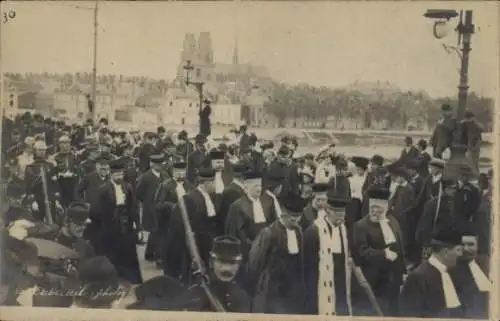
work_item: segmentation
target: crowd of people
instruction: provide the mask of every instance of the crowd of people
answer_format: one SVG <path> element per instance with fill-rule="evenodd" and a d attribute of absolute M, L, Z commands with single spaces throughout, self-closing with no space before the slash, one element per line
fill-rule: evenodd
<path fill-rule="evenodd" d="M 184 130 L 172 137 L 162 126 L 155 132 L 112 130 L 104 118 L 97 123 L 71 124 L 27 113 L 14 119 L 3 118 L 2 155 L 5 207 L 3 218 L 4 257 L 2 271 L 3 305 L 140 309 L 328 315 L 365 315 L 419 317 L 458 317 L 487 318 L 490 283 L 488 275 L 491 240 L 491 171 L 475 178 L 469 166 L 460 166 L 455 177 L 444 176 L 447 161 L 429 156 L 425 139 L 414 144 L 411 137 L 407 137 L 399 159 L 391 162 L 376 154 L 365 158 L 367 150 L 352 158 L 336 153 L 334 144 L 316 154 L 297 155 L 297 139 L 285 136 L 279 143 L 263 143 L 243 125 L 234 131 L 235 141 L 214 143 L 201 133 L 192 140 Z M 141 273 L 137 248 L 143 244 L 145 248 L 144 258 L 164 273 L 146 280 Z"/>

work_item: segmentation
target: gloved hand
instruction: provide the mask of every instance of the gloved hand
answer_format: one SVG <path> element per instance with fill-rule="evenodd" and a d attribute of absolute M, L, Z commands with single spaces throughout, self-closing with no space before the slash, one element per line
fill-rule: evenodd
<path fill-rule="evenodd" d="M 398 257 L 397 253 L 394 252 L 388 249 L 385 249 L 385 255 L 386 259 L 387 259 L 392 262 L 396 260 Z"/>
<path fill-rule="evenodd" d="M 35 200 L 32 204 L 32 207 L 31 207 L 33 211 L 39 211 L 39 206 L 37 202 Z"/>

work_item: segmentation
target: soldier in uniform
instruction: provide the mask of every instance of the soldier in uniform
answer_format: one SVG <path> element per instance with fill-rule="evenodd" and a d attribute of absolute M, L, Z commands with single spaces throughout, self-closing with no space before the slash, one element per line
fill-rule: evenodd
<path fill-rule="evenodd" d="M 100 239 L 99 246 L 102 246 L 104 251 L 117 270 L 118 276 L 133 284 L 137 284 L 142 282 L 142 278 L 137 255 L 136 244 L 136 232 L 140 227 L 136 204 L 134 195 L 130 185 L 123 180 L 125 164 L 124 159 L 117 159 L 110 162 L 111 175 L 111 179 L 107 182 L 99 189 L 98 200 L 98 209 L 101 222 L 99 233 Z M 102 252 L 96 249 L 97 254 Z"/>
<path fill-rule="evenodd" d="M 51 157 L 51 161 L 55 163 L 55 159 L 58 158 L 63 160 L 67 163 L 67 167 L 70 168 L 74 168 L 76 165 L 77 161 L 76 156 L 71 149 L 71 141 L 69 137 L 67 136 L 61 136 L 58 141 L 59 145 L 59 152 L 55 154 Z"/>
<path fill-rule="evenodd" d="M 221 229 L 218 225 L 220 220 L 217 214 L 220 213 L 220 199 L 215 192 L 214 187 L 215 171 L 210 168 L 200 168 L 197 186 L 186 194 L 183 198 L 189 220 L 196 239 L 196 245 L 199 250 L 201 258 L 206 267 L 210 257 L 209 253 L 212 247 L 212 242 L 214 238 Z M 174 278 L 179 278 L 186 284 L 192 283 L 192 261 L 189 255 L 189 248 L 190 244 L 187 244 L 183 219 L 180 206 L 176 206 L 173 211 L 171 216 L 165 249 L 165 257 L 168 258 L 165 267 L 167 274 Z"/>
<path fill-rule="evenodd" d="M 46 160 L 46 152 L 47 148 L 44 142 L 40 141 L 35 144 L 34 162 L 26 167 L 25 173 L 26 191 L 26 195 L 33 195 L 35 201 L 33 204 L 34 218 L 39 221 L 44 221 L 49 213 L 46 213 L 47 209 L 45 205 L 46 200 L 49 200 L 50 215 L 54 215 L 56 208 L 56 200 L 57 186 L 53 182 L 52 178 L 54 171 L 53 165 Z M 43 184 L 45 180 L 47 191 L 49 195 L 45 195 Z M 45 177 L 42 179 L 42 174 Z"/>
<path fill-rule="evenodd" d="M 387 216 L 388 204 L 388 199 L 390 195 L 390 191 L 386 189 L 382 190 L 373 190 L 368 193 L 370 211 L 368 215 L 355 223 L 353 233 L 353 248 L 355 261 L 357 262 L 364 273 L 368 282 L 372 288 L 375 296 L 379 302 L 382 310 L 386 316 L 397 316 L 397 305 L 394 304 L 398 298 L 400 286 L 403 284 L 403 276 L 406 272 L 405 254 L 403 240 L 403 236 L 399 225 L 396 219 L 391 216 Z"/>
<path fill-rule="evenodd" d="M 87 224 L 89 223 L 90 207 L 89 203 L 79 202 L 73 202 L 67 207 L 64 221 L 55 239 L 55 241 L 65 246 L 74 250 L 78 253 L 81 260 L 91 257 L 95 255 L 91 243 L 88 241 L 83 239 L 83 234 Z"/>
<path fill-rule="evenodd" d="M 432 253 L 428 260 L 424 261 L 414 271 L 410 272 L 402 288 L 399 300 L 399 308 L 400 316 L 404 317 L 419 318 L 462 318 L 464 315 L 464 310 L 458 294 L 457 289 L 450 275 L 450 269 L 457 265 L 457 261 L 463 254 L 461 234 L 452 228 L 445 228 L 447 229 L 437 231 L 433 238 L 431 245 Z"/>
<path fill-rule="evenodd" d="M 252 312 L 259 313 L 288 314 L 304 314 L 304 301 L 303 296 L 305 292 L 304 275 L 304 255 L 302 231 L 298 224 L 302 216 L 306 202 L 292 194 L 283 199 L 283 212 L 279 219 L 269 226 L 264 228 L 253 243 L 249 254 L 247 278 L 247 290 L 253 298 L 252 307 Z"/>
<path fill-rule="evenodd" d="M 307 303 L 306 313 L 320 315 L 352 315 L 352 311 L 350 294 L 351 276 L 350 250 L 345 221 L 347 200 L 341 198 L 335 199 L 330 198 L 324 211 L 324 215 L 319 216 L 309 228 L 304 232 L 304 241 L 305 281 L 308 295 L 306 299 Z"/>
<path fill-rule="evenodd" d="M 78 180 L 78 174 L 73 171 L 74 166 L 70 167 L 67 165 L 69 164 L 67 156 L 63 154 L 57 154 L 54 160 L 55 164 L 54 177 L 53 175 L 52 179 L 57 186 L 60 194 L 61 205 L 65 208 L 73 201 L 74 201 L 77 194 Z"/>

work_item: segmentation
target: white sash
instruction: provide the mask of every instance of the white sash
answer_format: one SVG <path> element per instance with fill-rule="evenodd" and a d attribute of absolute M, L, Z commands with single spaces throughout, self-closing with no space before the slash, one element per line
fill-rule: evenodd
<path fill-rule="evenodd" d="M 224 183 L 222 179 L 222 173 L 218 171 L 218 172 L 215 173 L 215 188 L 216 194 L 220 194 L 223 192 L 224 188 Z"/>
<path fill-rule="evenodd" d="M 380 220 L 379 223 L 381 228 L 385 243 L 387 245 L 394 243 L 396 243 L 396 239 L 394 233 L 390 227 L 388 219 L 382 219 L 384 220 Z"/>
<path fill-rule="evenodd" d="M 112 183 L 114 187 L 116 201 L 116 205 L 119 206 L 124 205 L 126 197 L 124 192 L 122 188 L 123 187 L 117 184 L 113 183 Z"/>
<path fill-rule="evenodd" d="M 291 229 L 285 228 L 287 241 L 287 246 L 289 254 L 295 254 L 299 253 L 299 250 L 297 236 L 296 231 L 293 229 Z"/>
<path fill-rule="evenodd" d="M 469 267 L 475 283 L 478 288 L 480 292 L 490 292 L 492 284 L 488 277 L 486 276 L 479 266 L 475 260 L 471 260 L 473 261 L 469 262 Z"/>
<path fill-rule="evenodd" d="M 462 305 L 461 304 L 456 291 L 455 287 L 446 267 L 433 256 L 431 256 L 428 261 L 434 267 L 440 272 L 441 276 L 443 291 L 445 300 L 446 308 L 456 308 Z"/>
<path fill-rule="evenodd" d="M 335 243 L 340 243 L 340 236 L 338 232 L 337 234 L 339 237 L 336 241 L 333 237 L 333 232 L 331 236 L 328 229 L 328 223 L 326 222 L 324 217 L 319 217 L 314 222 L 318 230 L 319 245 L 318 262 L 318 282 L 317 286 L 318 306 L 318 315 L 336 315 L 336 303 L 334 277 L 334 264 L 332 252 L 333 252 Z M 352 314 L 351 309 L 350 295 L 351 273 L 348 260 L 348 242 L 346 229 L 344 223 L 340 227 L 342 234 L 343 248 L 345 257 L 346 285 L 347 291 L 346 295 L 348 301 L 349 313 Z M 332 232 L 339 228 L 332 226 Z M 340 244 L 336 246 L 341 246 Z"/>
<path fill-rule="evenodd" d="M 267 221 L 265 217 L 262 205 L 260 199 L 253 200 L 255 199 L 250 198 L 252 204 L 253 218 L 255 223 L 263 223 Z"/>
<path fill-rule="evenodd" d="M 206 205 L 206 208 L 208 217 L 212 217 L 216 216 L 215 208 L 211 199 L 209 195 L 204 191 L 200 188 L 198 186 L 198 189 L 203 197 Z"/>
<path fill-rule="evenodd" d="M 273 200 L 273 204 L 274 208 L 277 218 L 281 217 L 282 213 L 281 208 L 279 202 L 274 194 L 268 190 L 266 190 L 266 192 Z"/>
<path fill-rule="evenodd" d="M 182 183 L 177 183 L 176 190 L 177 196 L 179 197 L 183 197 L 186 193 L 184 187 Z"/>

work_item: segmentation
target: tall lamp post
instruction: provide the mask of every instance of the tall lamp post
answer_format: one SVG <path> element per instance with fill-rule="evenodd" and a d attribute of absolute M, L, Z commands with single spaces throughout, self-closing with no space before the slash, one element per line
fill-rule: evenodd
<path fill-rule="evenodd" d="M 185 73 L 185 84 L 189 86 L 189 85 L 193 85 L 196 89 L 198 91 L 199 97 L 199 115 L 201 114 L 203 102 L 204 101 L 203 96 L 203 90 L 204 82 L 200 81 L 191 81 L 191 76 L 194 69 L 194 65 L 192 64 L 191 60 L 187 60 L 186 63 L 184 67 Z M 201 118 L 200 116 L 199 123 L 200 129 L 201 131 Z"/>
<path fill-rule="evenodd" d="M 435 20 L 433 32 L 435 38 L 440 39 L 446 36 L 450 30 L 450 25 L 447 23 L 453 18 L 459 17 L 459 21 L 454 29 L 458 35 L 458 39 L 457 43 L 460 48 L 453 48 L 460 57 L 461 62 L 460 73 L 460 77 L 458 89 L 458 105 L 456 111 L 456 117 L 457 121 L 461 121 L 467 108 L 468 88 L 469 55 L 471 50 L 471 39 L 475 29 L 473 22 L 473 10 L 460 11 L 445 9 L 429 9 L 423 16 Z M 478 173 L 478 166 L 466 156 L 466 149 L 451 146 L 451 150 L 450 159 L 445 167 L 443 176 L 455 179 L 460 172 L 460 168 L 465 165 L 470 167 L 473 171 L 471 176 L 477 179 Z M 452 144 L 455 143 L 460 145 L 461 141 L 461 130 L 456 130 Z"/>
<path fill-rule="evenodd" d="M 458 45 L 462 47 L 459 49 L 461 62 L 458 98 L 458 105 L 456 112 L 457 120 L 462 120 L 464 113 L 466 109 L 468 93 L 468 80 L 469 58 L 469 54 L 471 50 L 471 39 L 475 29 L 473 22 L 473 11 L 469 10 L 465 11 L 465 19 L 463 11 L 457 12 L 456 10 L 438 9 L 430 9 L 423 15 L 427 18 L 434 19 L 434 34 L 435 38 L 440 39 L 447 35 L 447 24 L 450 19 L 455 18 L 459 15 L 459 22 L 455 29 L 458 34 Z"/>

